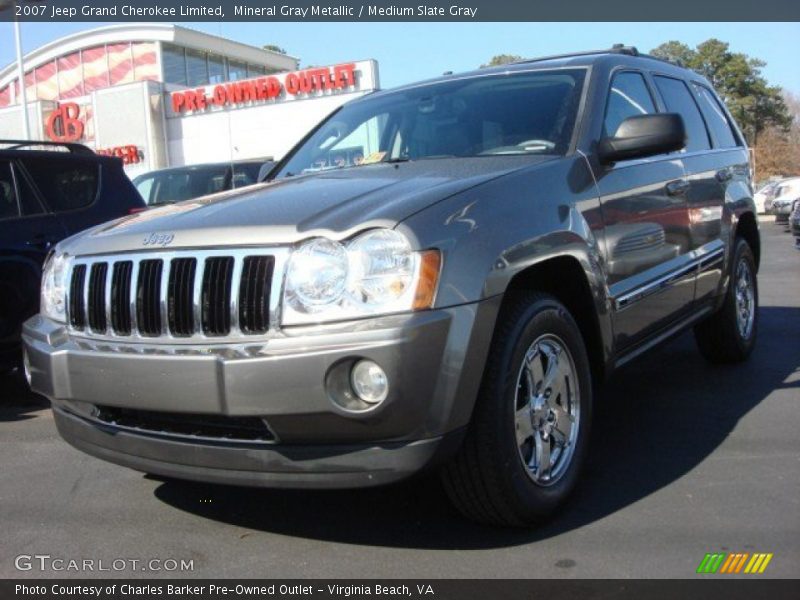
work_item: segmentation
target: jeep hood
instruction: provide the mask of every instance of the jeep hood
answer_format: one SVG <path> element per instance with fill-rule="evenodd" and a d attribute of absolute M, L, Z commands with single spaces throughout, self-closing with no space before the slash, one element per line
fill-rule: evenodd
<path fill-rule="evenodd" d="M 153 209 L 101 225 L 77 235 L 60 245 L 60 249 L 74 255 L 81 255 L 153 249 L 163 246 L 174 248 L 291 244 L 317 235 L 343 239 L 361 230 L 373 227 L 393 227 L 409 216 L 452 195 L 506 174 L 554 158 L 547 156 L 501 156 L 451 159 L 435 159 L 391 164 L 381 163 L 293 177 Z"/>

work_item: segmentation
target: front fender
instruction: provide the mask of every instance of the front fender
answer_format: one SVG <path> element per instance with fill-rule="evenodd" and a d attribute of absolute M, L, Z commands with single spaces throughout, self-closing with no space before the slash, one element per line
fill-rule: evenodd
<path fill-rule="evenodd" d="M 440 248 L 444 257 L 436 304 L 440 308 L 474 302 L 504 294 L 512 280 L 521 273 L 554 258 L 571 257 L 579 263 L 592 297 L 607 360 L 611 353 L 612 335 L 609 298 L 600 253 L 603 231 L 598 190 L 583 157 L 576 156 L 532 166 L 478 186 L 440 202 L 400 223 L 397 228 L 413 239 L 418 248 Z"/>

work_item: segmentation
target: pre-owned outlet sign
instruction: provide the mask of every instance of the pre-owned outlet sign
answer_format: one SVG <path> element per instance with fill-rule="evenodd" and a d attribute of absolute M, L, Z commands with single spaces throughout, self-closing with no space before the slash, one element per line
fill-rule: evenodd
<path fill-rule="evenodd" d="M 171 93 L 171 106 L 174 113 L 179 114 L 203 112 L 212 107 L 224 108 L 301 97 L 312 97 L 327 93 L 334 93 L 341 90 L 352 90 L 357 88 L 357 72 L 355 62 L 326 67 L 314 68 L 272 76 L 268 76 L 202 87 L 196 89 L 179 91 Z"/>

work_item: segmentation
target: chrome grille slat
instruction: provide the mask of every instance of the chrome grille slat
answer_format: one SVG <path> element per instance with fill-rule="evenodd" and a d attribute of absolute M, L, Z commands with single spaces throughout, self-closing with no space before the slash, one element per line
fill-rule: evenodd
<path fill-rule="evenodd" d="M 278 299 L 281 292 L 283 273 L 290 249 L 270 247 L 184 250 L 154 250 L 117 255 L 79 256 L 73 260 L 67 297 L 70 332 L 82 337 L 112 341 L 186 343 L 244 341 L 272 335 L 279 329 Z"/>
<path fill-rule="evenodd" d="M 204 334 L 215 337 L 229 335 L 231 328 L 231 284 L 234 261 L 233 257 L 227 256 L 206 258 L 203 279 L 202 304 L 202 327 Z"/>
<path fill-rule="evenodd" d="M 87 265 L 77 265 L 73 268 L 70 281 L 69 296 L 67 303 L 69 314 L 69 322 L 71 327 L 76 330 L 83 330 L 86 324 L 85 309 L 85 301 L 84 288 Z"/>
<path fill-rule="evenodd" d="M 191 336 L 195 331 L 194 309 L 193 302 L 193 288 L 197 261 L 192 258 L 176 258 L 171 260 L 170 276 L 169 274 L 167 295 L 168 301 L 168 318 L 169 332 L 176 336 Z"/>
<path fill-rule="evenodd" d="M 106 332 L 112 328 L 112 292 L 114 271 L 113 264 L 107 269 L 105 280 L 105 288 L 103 291 L 105 313 L 104 315 L 106 326 Z"/>
<path fill-rule="evenodd" d="M 90 273 L 87 289 L 87 299 L 88 321 L 90 329 L 95 332 L 103 333 L 107 330 L 106 307 L 105 303 L 106 299 L 106 284 L 108 265 L 106 262 L 93 263 Z"/>
<path fill-rule="evenodd" d="M 159 259 L 148 259 L 140 262 L 136 288 L 136 315 L 139 333 L 144 336 L 151 337 L 157 337 L 163 335 L 161 319 L 162 310 L 161 303 L 161 283 L 163 268 L 163 261 Z"/>
<path fill-rule="evenodd" d="M 130 336 L 132 332 L 131 311 L 131 286 L 133 266 L 133 261 L 116 261 L 113 268 L 111 296 L 111 329 L 114 334 L 122 336 Z"/>

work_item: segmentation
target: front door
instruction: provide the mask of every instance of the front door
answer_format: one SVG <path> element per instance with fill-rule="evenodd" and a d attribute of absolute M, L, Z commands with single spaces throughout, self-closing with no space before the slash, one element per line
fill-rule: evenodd
<path fill-rule="evenodd" d="M 694 271 L 691 265 L 691 234 L 687 201 L 688 184 L 679 153 L 643 159 L 622 161 L 602 169 L 597 177 L 605 230 L 604 260 L 613 308 L 616 348 L 623 350 L 635 345 L 648 335 L 667 326 L 690 310 L 694 294 Z M 610 88 L 605 119 L 605 135 L 612 135 L 623 120 L 631 116 L 657 112 L 651 91 L 643 75 L 636 71 L 623 71 L 615 74 Z"/>

